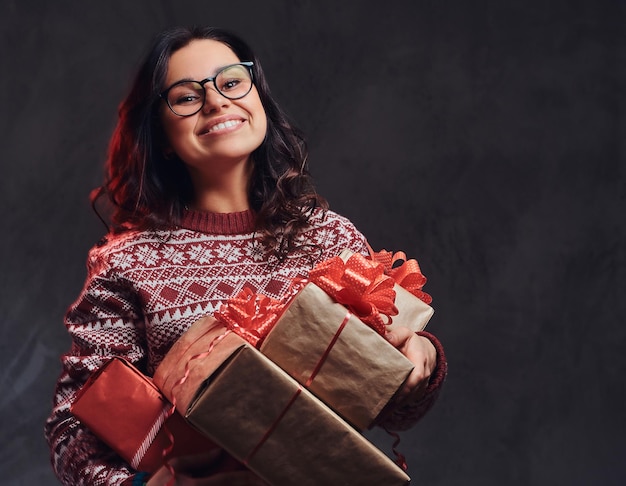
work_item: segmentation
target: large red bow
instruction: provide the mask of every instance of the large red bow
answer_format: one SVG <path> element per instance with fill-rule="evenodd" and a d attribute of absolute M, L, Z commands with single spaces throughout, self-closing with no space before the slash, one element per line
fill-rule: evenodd
<path fill-rule="evenodd" d="M 428 294 L 422 291 L 422 289 L 427 280 L 421 272 L 418 262 L 414 259 L 408 259 L 403 251 L 394 253 L 384 250 L 377 252 L 373 252 L 371 256 L 372 260 L 383 265 L 385 274 L 392 278 L 397 283 L 427 304 L 432 303 L 432 297 Z"/>
<path fill-rule="evenodd" d="M 391 316 L 397 315 L 398 311 L 394 303 L 396 295 L 393 280 L 384 274 L 383 266 L 366 258 L 360 254 L 354 254 L 345 262 L 339 257 L 332 258 L 317 265 L 310 271 L 309 280 L 321 288 L 335 300 L 347 307 L 364 322 L 381 334 L 385 334 L 385 326 L 391 322 Z M 387 319 L 383 319 L 383 314 Z"/>
<path fill-rule="evenodd" d="M 281 314 L 284 307 L 282 302 L 263 295 L 254 293 L 250 288 L 245 287 L 240 293 L 227 301 L 226 305 L 222 305 L 214 314 L 217 319 L 225 324 L 227 328 L 238 334 L 253 346 L 258 347 L 273 327 Z"/>

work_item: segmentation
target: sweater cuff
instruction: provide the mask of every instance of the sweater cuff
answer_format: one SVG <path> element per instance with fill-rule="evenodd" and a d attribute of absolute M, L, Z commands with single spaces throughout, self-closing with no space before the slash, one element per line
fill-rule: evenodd
<path fill-rule="evenodd" d="M 138 472 L 124 480 L 121 484 L 121 486 L 144 486 L 147 482 L 150 476 L 150 474 L 146 472 Z"/>
<path fill-rule="evenodd" d="M 424 416 L 432 407 L 438 398 L 440 391 L 447 374 L 447 361 L 441 344 L 435 336 L 425 331 L 415 333 L 426 338 L 432 343 L 437 352 L 436 365 L 425 391 L 418 399 L 412 401 L 400 403 L 389 402 L 377 419 L 375 425 L 379 425 L 388 430 L 392 430 L 399 431 L 408 429 Z"/>
<path fill-rule="evenodd" d="M 437 354 L 435 370 L 433 372 L 430 378 L 428 387 L 426 389 L 425 394 L 427 395 L 432 391 L 439 388 L 443 383 L 446 377 L 448 369 L 448 365 L 443 346 L 439 340 L 431 333 L 424 331 L 420 331 L 415 334 L 427 338 L 432 343 L 435 348 Z"/>

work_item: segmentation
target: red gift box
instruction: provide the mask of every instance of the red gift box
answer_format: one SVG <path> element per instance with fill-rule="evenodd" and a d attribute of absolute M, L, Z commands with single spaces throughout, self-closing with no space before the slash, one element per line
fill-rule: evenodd
<path fill-rule="evenodd" d="M 71 412 L 99 438 L 115 451 L 135 469 L 152 473 L 160 467 L 166 459 L 212 450 L 218 448 L 213 442 L 195 430 L 176 412 L 172 413 L 173 407 L 152 381 L 127 361 L 120 358 L 113 358 L 92 375 L 78 393 L 71 408 Z"/>

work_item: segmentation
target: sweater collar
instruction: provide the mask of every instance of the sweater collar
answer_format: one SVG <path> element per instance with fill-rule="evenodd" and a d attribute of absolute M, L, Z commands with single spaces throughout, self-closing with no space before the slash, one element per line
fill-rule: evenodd
<path fill-rule="evenodd" d="M 214 213 L 189 209 L 184 212 L 180 226 L 184 228 L 196 231 L 213 234 L 242 234 L 255 232 L 255 216 L 252 210 L 230 213 Z"/>

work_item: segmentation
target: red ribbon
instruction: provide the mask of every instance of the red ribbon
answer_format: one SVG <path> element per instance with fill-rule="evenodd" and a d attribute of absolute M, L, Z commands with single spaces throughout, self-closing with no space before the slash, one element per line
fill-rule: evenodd
<path fill-rule="evenodd" d="M 197 359 L 202 359 L 208 356 L 219 342 L 225 338 L 230 331 L 226 329 L 226 331 L 215 337 L 208 346 L 207 351 L 197 354 L 191 357 L 186 364 L 184 375 L 173 384 L 171 388 L 172 400 L 172 406 L 170 412 L 173 413 L 177 405 L 174 393 L 174 389 L 183 384 L 188 379 L 190 372 L 190 366 L 191 362 Z M 165 486 L 174 486 L 176 482 L 176 472 L 173 467 L 169 462 L 165 462 L 165 466 L 169 470 L 171 477 Z M 170 431 L 166 429 L 167 435 L 170 441 L 170 446 L 162 452 L 164 458 L 171 452 L 174 446 L 174 438 Z M 216 321 L 206 329 L 204 333 L 196 339 L 196 342 L 214 329 L 219 326 L 219 322 Z"/>
<path fill-rule="evenodd" d="M 364 322 L 383 336 L 385 332 L 385 326 L 391 323 L 391 316 L 397 315 L 398 311 L 394 303 L 396 295 L 394 288 L 394 280 L 384 274 L 384 269 L 381 264 L 369 260 L 360 254 L 354 254 L 345 262 L 339 257 L 332 258 L 317 265 L 310 271 L 309 280 L 321 288 L 335 300 L 348 308 Z"/>
<path fill-rule="evenodd" d="M 225 308 L 215 312 L 215 316 L 220 318 L 201 335 L 199 339 L 211 331 L 222 322 L 227 325 L 227 330 L 213 339 L 209 345 L 207 350 L 191 357 L 186 364 L 184 375 L 173 384 L 172 391 L 186 381 L 190 373 L 190 365 L 192 361 L 204 358 L 210 354 L 218 343 L 231 331 L 238 334 L 254 346 L 264 338 L 271 329 L 280 315 L 284 306 L 281 302 L 262 295 L 254 294 L 252 290 L 246 287 L 236 297 L 229 300 Z M 246 465 L 259 450 L 271 435 L 303 390 L 302 386 L 298 385 L 297 389 L 285 405 L 283 409 L 263 435 L 259 441 L 242 462 Z M 310 386 L 324 364 L 341 333 L 345 328 L 351 317 L 349 310 L 310 375 L 304 384 L 306 388 Z M 172 476 L 168 482 L 167 486 L 173 485 L 176 477 L 176 472 L 170 464 L 166 464 Z M 170 448 L 164 454 L 169 453 L 173 447 L 173 436 L 168 432 L 171 442 Z M 172 413 L 176 406 L 176 401 L 173 395 Z"/>
<path fill-rule="evenodd" d="M 422 289 L 427 280 L 421 272 L 418 262 L 414 259 L 408 259 L 403 251 L 393 253 L 383 249 L 378 252 L 372 252 L 371 257 L 372 261 L 379 263 L 383 266 L 385 274 L 392 278 L 396 283 L 407 290 L 427 304 L 432 303 L 432 297 L 428 294 L 422 291 Z"/>
<path fill-rule="evenodd" d="M 274 431 L 275 429 L 296 400 L 302 391 L 302 387 L 298 383 L 297 389 L 273 423 L 268 429 L 257 444 L 243 460 L 242 463 L 247 466 L 253 457 L 257 453 Z"/>
<path fill-rule="evenodd" d="M 295 402 L 297 398 L 302 392 L 302 386 L 298 385 L 297 389 L 294 393 L 281 412 L 263 435 L 260 440 L 242 462 L 244 465 L 248 465 L 253 456 L 257 453 L 274 431 L 287 412 Z M 326 361 L 339 336 L 349 321 L 351 316 L 349 310 L 332 338 L 325 351 L 312 371 L 311 374 L 304 384 L 304 388 L 309 388 L 315 378 Z"/>
<path fill-rule="evenodd" d="M 392 451 L 396 457 L 396 464 L 401 467 L 405 472 L 409 468 L 407 463 L 406 458 L 398 449 L 400 442 L 400 438 L 399 434 L 388 429 L 384 428 L 387 433 L 395 439 L 392 445 Z"/>
<path fill-rule="evenodd" d="M 284 306 L 282 302 L 263 295 L 254 293 L 250 288 L 245 287 L 238 295 L 228 300 L 225 306 L 221 306 L 214 314 L 217 319 L 253 346 L 258 348 L 263 340 L 271 330 L 282 313 Z"/>

